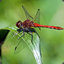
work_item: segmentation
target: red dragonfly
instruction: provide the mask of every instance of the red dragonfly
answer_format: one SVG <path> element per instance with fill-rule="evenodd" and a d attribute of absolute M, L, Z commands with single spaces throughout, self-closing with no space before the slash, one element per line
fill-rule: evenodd
<path fill-rule="evenodd" d="M 51 29 L 56 29 L 56 30 L 63 30 L 64 28 L 61 27 L 57 27 L 57 26 L 41 25 L 39 24 L 39 20 L 40 20 L 40 9 L 39 8 L 37 12 L 35 18 L 32 17 L 32 16 L 30 16 L 30 14 L 27 12 L 27 10 L 24 8 L 24 6 L 21 7 L 22 7 L 25 13 L 27 20 L 24 21 L 24 22 L 19 21 L 16 24 L 17 27 L 18 27 L 19 29 L 16 30 L 20 33 L 20 32 L 23 32 L 23 34 L 21 35 L 21 37 L 19 37 L 19 38 L 23 37 L 25 35 L 25 32 L 26 32 L 31 35 L 32 39 L 31 39 L 31 42 L 33 42 L 33 32 L 37 34 L 39 38 L 41 37 L 39 35 L 37 32 L 34 28 L 38 27 L 40 29 L 40 27 L 51 28 Z M 35 27 L 33 28 L 33 27 Z"/>

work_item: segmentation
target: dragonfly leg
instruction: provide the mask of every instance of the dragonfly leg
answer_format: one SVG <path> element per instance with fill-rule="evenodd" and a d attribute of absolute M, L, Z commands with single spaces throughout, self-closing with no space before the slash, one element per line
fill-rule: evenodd
<path fill-rule="evenodd" d="M 33 35 L 31 33 L 31 41 L 33 44 Z"/>
<path fill-rule="evenodd" d="M 18 46 L 20 43 L 20 42 L 16 45 L 15 50 L 16 50 Z"/>
<path fill-rule="evenodd" d="M 22 42 L 19 41 L 15 47 L 15 52 L 16 50 L 20 44 Z M 23 39 L 22 38 L 22 40 L 23 40 Z"/>
<path fill-rule="evenodd" d="M 36 30 L 35 32 L 38 36 L 40 38 L 39 34 L 38 34 Z"/>
<path fill-rule="evenodd" d="M 33 44 L 33 37 L 32 32 L 31 32 L 27 34 L 31 35 L 31 41 Z"/>
<path fill-rule="evenodd" d="M 25 35 L 24 31 L 23 34 L 24 35 L 22 35 L 17 39 L 19 39 Z M 18 46 L 20 43 L 20 41 L 15 48 L 15 50 L 16 50 Z"/>
<path fill-rule="evenodd" d="M 19 39 L 25 35 L 25 32 L 23 32 L 23 34 L 17 39 Z"/>

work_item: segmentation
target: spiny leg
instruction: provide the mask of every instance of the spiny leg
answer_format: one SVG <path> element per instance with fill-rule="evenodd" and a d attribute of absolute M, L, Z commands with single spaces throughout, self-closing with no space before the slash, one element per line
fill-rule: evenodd
<path fill-rule="evenodd" d="M 38 34 L 36 30 L 35 32 L 38 36 L 40 38 L 39 34 Z"/>
<path fill-rule="evenodd" d="M 19 39 L 25 35 L 25 32 L 23 30 L 23 34 L 17 39 Z"/>
<path fill-rule="evenodd" d="M 16 50 L 18 46 L 20 43 L 20 42 L 16 45 L 15 50 Z"/>
<path fill-rule="evenodd" d="M 39 33 L 38 35 L 37 31 L 33 28 L 30 28 L 29 31 L 29 32 L 33 32 L 37 34 L 40 39 Z"/>
<path fill-rule="evenodd" d="M 17 39 L 19 39 L 25 35 L 24 31 L 23 34 L 24 35 L 22 35 Z M 16 50 L 18 46 L 20 43 L 20 41 L 15 48 L 15 50 Z"/>
<path fill-rule="evenodd" d="M 31 41 L 33 45 L 33 37 L 32 32 L 31 32 L 27 34 L 31 35 Z"/>
<path fill-rule="evenodd" d="M 16 50 L 20 44 L 21 42 L 21 40 L 24 40 L 22 39 L 20 40 L 18 40 L 17 45 L 15 47 L 15 52 Z"/>

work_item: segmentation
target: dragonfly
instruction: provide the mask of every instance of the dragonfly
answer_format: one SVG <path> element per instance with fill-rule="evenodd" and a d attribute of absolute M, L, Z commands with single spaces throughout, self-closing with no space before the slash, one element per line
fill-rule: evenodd
<path fill-rule="evenodd" d="M 39 28 L 40 31 L 40 27 L 48 28 L 53 29 L 59 30 L 63 30 L 64 28 L 56 26 L 43 25 L 40 25 L 40 9 L 38 9 L 36 14 L 34 18 L 30 15 L 24 6 L 22 4 L 22 7 L 25 13 L 27 19 L 23 22 L 20 20 L 17 22 L 16 23 L 17 28 L 18 27 L 17 31 L 18 33 L 22 32 L 22 35 L 17 39 L 19 39 L 25 35 L 25 32 L 29 34 L 30 36 L 31 34 L 31 41 L 33 44 L 33 33 L 36 33 L 40 39 L 40 37 L 38 33 L 34 28 Z M 15 50 L 17 48 L 16 46 Z"/>

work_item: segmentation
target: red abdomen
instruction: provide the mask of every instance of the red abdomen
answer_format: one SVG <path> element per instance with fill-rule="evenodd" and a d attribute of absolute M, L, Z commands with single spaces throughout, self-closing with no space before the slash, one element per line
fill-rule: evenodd
<path fill-rule="evenodd" d="M 42 25 L 35 23 L 34 22 L 34 27 L 42 27 L 54 29 L 60 30 L 64 29 L 64 28 L 60 27 L 54 26 Z"/>

